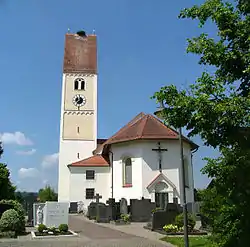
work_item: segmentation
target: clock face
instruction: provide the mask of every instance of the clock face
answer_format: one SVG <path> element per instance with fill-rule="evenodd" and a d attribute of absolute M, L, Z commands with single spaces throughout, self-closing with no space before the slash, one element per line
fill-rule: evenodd
<path fill-rule="evenodd" d="M 82 95 L 75 95 L 73 98 L 73 104 L 78 107 L 82 107 L 81 106 L 85 105 L 86 102 L 86 98 Z"/>

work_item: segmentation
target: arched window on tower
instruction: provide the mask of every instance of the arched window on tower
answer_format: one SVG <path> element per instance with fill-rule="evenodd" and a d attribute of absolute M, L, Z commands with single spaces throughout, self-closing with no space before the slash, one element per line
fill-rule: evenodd
<path fill-rule="evenodd" d="M 132 186 L 132 162 L 131 158 L 126 158 L 124 161 L 124 177 L 123 182 L 124 180 L 124 184 L 125 188 L 127 186 Z"/>
<path fill-rule="evenodd" d="M 74 82 L 74 89 L 77 90 L 85 90 L 85 82 L 83 78 L 77 78 Z"/>

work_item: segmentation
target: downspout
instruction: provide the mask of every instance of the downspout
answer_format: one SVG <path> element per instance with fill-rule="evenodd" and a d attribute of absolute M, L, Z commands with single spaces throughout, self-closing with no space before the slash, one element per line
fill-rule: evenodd
<path fill-rule="evenodd" d="M 114 181 L 113 176 L 113 152 L 109 150 L 109 152 L 111 155 L 111 161 L 110 159 L 111 169 L 112 169 L 111 172 L 111 197 L 113 200 L 113 195 L 114 197 L 113 192 L 113 179 Z"/>
<path fill-rule="evenodd" d="M 194 176 L 193 161 L 193 154 L 197 152 L 198 151 L 198 147 L 196 148 L 192 151 L 191 152 L 191 162 L 192 172 L 192 176 L 193 180 L 192 178 L 193 187 L 193 191 L 194 189 Z M 192 205 L 193 210 L 192 210 L 194 214 L 194 206 L 195 202 L 193 202 L 193 207 Z"/>

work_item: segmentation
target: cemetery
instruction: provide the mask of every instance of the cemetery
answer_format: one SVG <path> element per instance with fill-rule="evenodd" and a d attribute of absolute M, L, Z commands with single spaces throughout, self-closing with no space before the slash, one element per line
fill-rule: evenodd
<path fill-rule="evenodd" d="M 156 204 L 149 199 L 131 199 L 129 205 L 125 198 L 121 198 L 118 202 L 111 198 L 105 203 L 99 201 L 103 197 L 96 193 L 95 201 L 91 202 L 86 211 L 85 216 L 90 220 L 92 220 L 97 223 L 108 223 L 113 224 L 118 226 L 123 225 L 127 225 L 133 222 L 145 222 L 144 230 L 154 231 L 164 235 L 183 235 L 183 219 L 182 208 L 179 204 L 175 203 L 168 203 L 165 209 L 156 208 Z M 189 214 L 188 215 L 188 219 L 189 235 L 207 235 L 206 231 L 202 229 L 195 229 L 196 220 L 197 214 L 192 213 L 192 205 L 188 205 Z M 79 207 L 75 207 L 80 203 L 75 203 L 70 205 L 70 213 L 79 213 Z M 81 209 L 81 213 L 85 210 Z"/>

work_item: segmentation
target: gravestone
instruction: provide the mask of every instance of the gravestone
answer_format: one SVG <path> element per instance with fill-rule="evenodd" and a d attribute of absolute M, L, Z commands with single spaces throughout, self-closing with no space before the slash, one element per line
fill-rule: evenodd
<path fill-rule="evenodd" d="M 96 198 L 96 203 L 99 203 L 99 199 L 103 198 L 102 197 L 101 195 L 97 193 L 94 197 L 95 200 Z"/>
<path fill-rule="evenodd" d="M 125 198 L 121 198 L 120 203 L 120 214 L 128 214 L 128 210 L 127 201 Z"/>
<path fill-rule="evenodd" d="M 106 205 L 107 203 L 108 205 L 111 209 L 111 220 L 117 220 L 117 210 L 116 203 L 114 198 L 108 198 L 110 199 L 106 201 Z"/>
<path fill-rule="evenodd" d="M 156 204 L 149 199 L 143 199 L 139 200 L 135 199 L 131 199 L 130 201 L 130 205 L 131 221 L 138 222 L 147 222 L 151 220 L 152 216 L 152 210 L 156 208 Z"/>
<path fill-rule="evenodd" d="M 45 203 L 34 203 L 33 206 L 33 224 L 34 226 L 38 226 L 40 224 L 44 224 L 44 211 Z"/>
<path fill-rule="evenodd" d="M 96 217 L 96 221 L 99 223 L 109 223 L 112 217 L 112 208 L 102 203 L 98 203 L 97 206 L 97 211 L 96 209 L 97 214 Z"/>
<path fill-rule="evenodd" d="M 176 216 L 181 213 L 180 209 L 179 205 L 178 205 L 174 203 L 168 203 L 166 209 L 166 210 L 157 211 L 153 213 L 152 222 L 152 230 L 162 230 L 162 229 L 164 225 L 173 224 L 175 221 Z"/>
<path fill-rule="evenodd" d="M 66 202 L 54 202 L 50 201 L 52 202 L 47 202 L 45 203 L 44 214 L 44 223 L 47 227 L 51 227 L 53 226 L 57 227 L 61 224 L 68 224 L 68 218 L 69 204 Z"/>
<path fill-rule="evenodd" d="M 178 204 L 178 198 L 176 197 L 173 198 L 173 203 Z"/>
<path fill-rule="evenodd" d="M 32 207 L 28 209 L 28 220 L 27 221 L 28 225 L 33 226 L 34 226 L 34 220 L 33 207 Z"/>
<path fill-rule="evenodd" d="M 71 214 L 77 213 L 77 202 L 70 202 L 70 203 L 69 213 L 73 213 Z"/>

